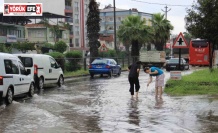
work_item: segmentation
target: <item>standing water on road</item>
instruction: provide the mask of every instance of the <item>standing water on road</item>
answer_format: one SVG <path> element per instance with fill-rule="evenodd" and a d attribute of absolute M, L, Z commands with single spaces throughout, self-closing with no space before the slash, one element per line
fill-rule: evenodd
<path fill-rule="evenodd" d="M 47 88 L 42 91 L 38 94 L 35 94 L 33 98 L 21 98 L 16 100 L 9 106 L 4 107 L 3 104 L 0 108 L 0 133 L 28 133 L 32 132 L 37 133 L 63 133 L 86 132 L 90 132 L 97 133 L 101 132 L 110 133 L 163 133 L 199 133 L 218 132 L 217 126 L 218 122 L 208 120 L 197 117 L 198 113 L 212 102 L 207 96 L 198 96 L 170 97 L 163 93 L 163 100 L 155 99 L 154 85 L 152 85 L 147 88 L 146 84 L 149 76 L 142 72 L 140 74 L 140 78 L 139 78 L 141 87 L 139 91 L 139 98 L 132 99 L 129 92 L 128 73 L 124 72 L 120 75 L 122 76 L 109 78 L 105 76 L 103 77 L 95 77 L 92 79 L 85 77 L 70 81 L 63 87 Z M 166 78 L 169 78 L 169 73 L 166 72 Z"/>

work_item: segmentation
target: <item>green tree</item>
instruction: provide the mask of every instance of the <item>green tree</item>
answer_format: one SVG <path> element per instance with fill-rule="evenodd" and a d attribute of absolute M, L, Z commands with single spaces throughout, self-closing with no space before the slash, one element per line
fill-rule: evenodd
<path fill-rule="evenodd" d="M 218 1 L 216 0 L 198 0 L 196 4 L 193 4 L 191 8 L 187 10 L 187 14 L 188 13 L 185 19 L 186 21 L 186 28 L 190 34 L 191 33 L 194 37 L 200 38 L 207 39 L 210 45 L 211 43 L 212 45 L 212 54 L 213 56 L 214 50 L 218 45 L 218 5 Z M 212 56 L 210 59 L 210 68 L 212 68 Z"/>
<path fill-rule="evenodd" d="M 173 30 L 174 27 L 170 24 L 170 21 L 169 21 L 163 17 L 165 16 L 160 13 L 158 13 L 153 15 L 153 19 L 150 21 L 152 22 L 152 26 L 154 29 L 154 33 L 153 35 L 152 42 L 155 46 L 156 50 L 161 51 L 162 51 L 166 43 L 170 36 L 170 30 Z"/>
<path fill-rule="evenodd" d="M 118 31 L 118 38 L 124 43 L 130 43 L 131 45 L 131 56 L 136 57 L 140 56 L 139 55 L 139 51 L 143 43 L 145 43 L 148 35 L 150 34 L 148 28 L 149 30 L 149 27 L 145 25 L 145 21 L 140 18 L 139 16 L 135 16 L 131 15 L 132 16 L 129 16 L 121 22 L 121 25 Z"/>
<path fill-rule="evenodd" d="M 90 51 L 91 63 L 93 59 L 99 56 L 98 53 L 98 49 L 100 46 L 100 42 L 98 41 L 99 37 L 100 25 L 100 17 L 99 6 L 95 0 L 90 0 L 89 7 L 89 11 L 86 24 L 87 26 L 87 36 L 89 41 Z"/>
<path fill-rule="evenodd" d="M 35 44 L 36 43 L 30 43 L 32 42 L 24 41 L 26 42 L 21 42 L 13 43 L 13 46 L 12 47 L 17 49 L 23 52 L 24 53 L 25 53 L 29 50 L 35 50 L 35 46 L 34 48 Z"/>
<path fill-rule="evenodd" d="M 54 44 L 54 49 L 59 52 L 62 53 L 66 51 L 67 49 L 67 44 L 63 41 L 59 41 Z"/>

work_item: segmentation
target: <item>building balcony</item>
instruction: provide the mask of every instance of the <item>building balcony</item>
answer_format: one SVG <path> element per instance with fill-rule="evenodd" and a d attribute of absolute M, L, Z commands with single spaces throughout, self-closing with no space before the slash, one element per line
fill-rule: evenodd
<path fill-rule="evenodd" d="M 73 32 L 71 30 L 70 35 L 71 40 L 74 36 Z"/>
<path fill-rule="evenodd" d="M 105 35 L 101 34 L 99 37 L 100 40 L 103 41 L 112 42 L 114 40 L 113 35 Z"/>
<path fill-rule="evenodd" d="M 73 13 L 73 8 L 70 6 L 65 6 L 65 13 Z"/>
<path fill-rule="evenodd" d="M 73 23 L 73 19 L 71 18 L 67 18 L 66 17 L 65 22 L 72 23 Z"/>

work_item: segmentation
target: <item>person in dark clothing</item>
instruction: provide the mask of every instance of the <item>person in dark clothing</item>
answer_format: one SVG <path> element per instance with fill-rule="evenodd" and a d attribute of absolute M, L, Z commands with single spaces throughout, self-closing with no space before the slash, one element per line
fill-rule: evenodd
<path fill-rule="evenodd" d="M 138 97 L 138 92 L 140 88 L 139 79 L 138 80 L 140 69 L 140 67 L 141 61 L 136 61 L 138 62 L 134 63 L 128 67 L 128 69 L 129 73 L 128 78 L 130 85 L 130 90 L 129 90 L 131 94 L 132 98 L 133 98 L 134 94 L 134 85 L 135 87 L 136 97 Z"/>

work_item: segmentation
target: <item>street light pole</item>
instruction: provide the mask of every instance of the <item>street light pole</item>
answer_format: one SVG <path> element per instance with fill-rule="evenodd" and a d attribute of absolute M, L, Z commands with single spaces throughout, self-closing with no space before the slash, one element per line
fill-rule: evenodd
<path fill-rule="evenodd" d="M 113 0 L 114 8 L 114 44 L 115 50 L 117 53 L 116 40 L 116 13 L 115 0 Z"/>

